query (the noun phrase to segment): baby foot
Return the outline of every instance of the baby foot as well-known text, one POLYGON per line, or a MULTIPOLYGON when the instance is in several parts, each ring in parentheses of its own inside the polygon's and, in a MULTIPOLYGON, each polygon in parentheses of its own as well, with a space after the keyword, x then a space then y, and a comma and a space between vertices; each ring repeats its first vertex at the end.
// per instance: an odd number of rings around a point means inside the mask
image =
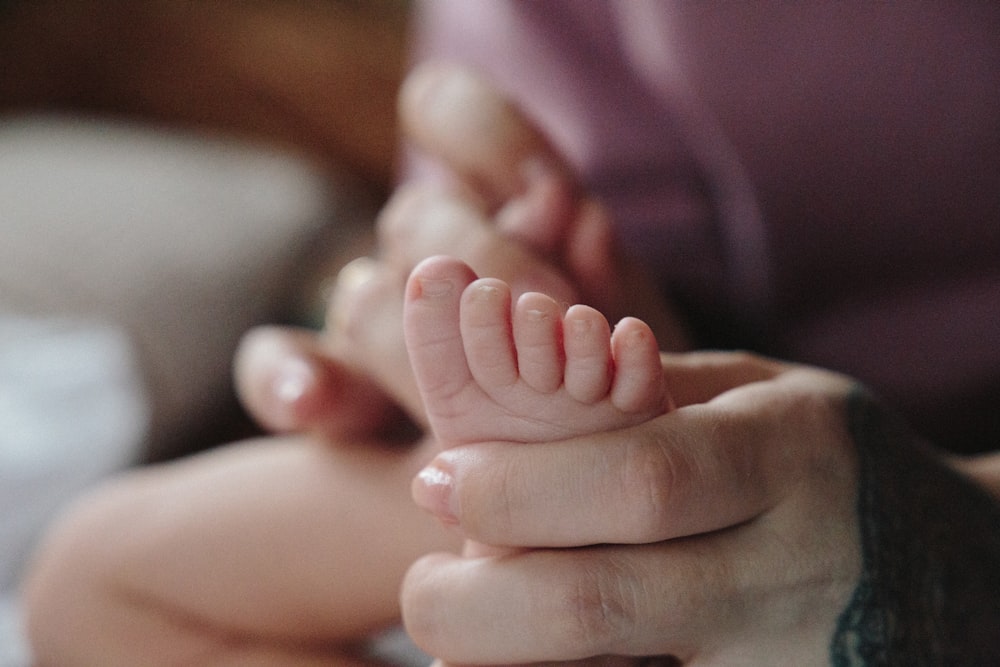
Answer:
POLYGON ((450 257, 434 257, 419 264, 411 274, 406 290, 404 313, 405 339, 416 379, 431 426, 444 447, 483 441, 543 442, 634 425, 666 412, 669 404, 656 341, 648 325, 634 318, 623 319, 612 333, 606 320, 597 310, 577 304, 564 313, 559 303, 540 293, 525 293, 512 308, 510 286, 497 279, 479 279, 467 265, 450 257))

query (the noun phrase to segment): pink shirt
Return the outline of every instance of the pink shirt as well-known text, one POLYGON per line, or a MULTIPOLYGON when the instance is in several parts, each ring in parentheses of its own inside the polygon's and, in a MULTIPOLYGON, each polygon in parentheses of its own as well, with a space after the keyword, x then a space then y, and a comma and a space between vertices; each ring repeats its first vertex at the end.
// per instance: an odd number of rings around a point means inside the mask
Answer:
POLYGON ((994 449, 1000 442, 1000 4, 987 2, 712 2, 549 0, 544 2, 429 0, 420 8, 419 56, 451 59, 478 67, 521 102, 578 169, 586 185, 611 205, 623 244, 657 274, 694 323, 704 346, 744 347, 845 372, 860 379, 895 402, 920 428, 943 444, 962 449, 994 449))

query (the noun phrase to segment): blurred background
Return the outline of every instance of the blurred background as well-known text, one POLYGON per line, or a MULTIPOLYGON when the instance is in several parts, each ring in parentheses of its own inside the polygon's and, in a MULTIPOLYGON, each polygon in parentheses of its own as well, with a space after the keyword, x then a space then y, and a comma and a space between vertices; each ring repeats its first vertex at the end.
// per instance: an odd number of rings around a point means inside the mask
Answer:
POLYGON ((92 483, 129 465, 174 457, 254 433, 233 395, 230 360, 242 333, 259 323, 314 324, 322 319, 324 278, 366 245, 369 226, 390 182, 396 158, 395 95, 405 62, 408 7, 404 0, 0 0, 0 217, 0 667, 15 667, 28 663, 18 632, 16 594, 18 575, 39 533, 59 508, 92 483))

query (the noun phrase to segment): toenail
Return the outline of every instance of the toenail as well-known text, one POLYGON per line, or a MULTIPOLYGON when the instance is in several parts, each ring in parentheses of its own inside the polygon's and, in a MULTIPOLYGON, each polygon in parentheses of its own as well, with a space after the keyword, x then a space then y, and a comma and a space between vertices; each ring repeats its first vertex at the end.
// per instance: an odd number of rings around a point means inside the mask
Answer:
POLYGON ((593 327, 589 320, 573 318, 570 322, 570 329, 572 334, 577 337, 585 337, 590 333, 593 327))
POLYGON ((488 284, 480 284, 476 286, 477 292, 481 295, 486 298, 493 298, 497 296, 500 292, 496 287, 488 284))
POLYGON ((454 285, 451 280, 443 279, 420 278, 419 283, 421 291, 421 296, 430 297, 439 297, 446 296, 452 293, 454 289, 454 285))

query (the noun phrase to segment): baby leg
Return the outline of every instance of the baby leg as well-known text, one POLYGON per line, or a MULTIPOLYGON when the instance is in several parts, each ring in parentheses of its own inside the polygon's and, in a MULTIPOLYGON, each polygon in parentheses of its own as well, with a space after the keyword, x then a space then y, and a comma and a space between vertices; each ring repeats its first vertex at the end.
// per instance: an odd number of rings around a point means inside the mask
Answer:
POLYGON ((408 565, 424 553, 459 548, 457 538, 410 502, 409 481, 429 456, 423 448, 330 447, 298 436, 237 444, 123 476, 85 498, 60 520, 37 554, 23 590, 30 631, 39 664, 64 666, 196 665, 344 665, 364 667, 346 657, 349 648, 398 619, 398 589, 408 565))

